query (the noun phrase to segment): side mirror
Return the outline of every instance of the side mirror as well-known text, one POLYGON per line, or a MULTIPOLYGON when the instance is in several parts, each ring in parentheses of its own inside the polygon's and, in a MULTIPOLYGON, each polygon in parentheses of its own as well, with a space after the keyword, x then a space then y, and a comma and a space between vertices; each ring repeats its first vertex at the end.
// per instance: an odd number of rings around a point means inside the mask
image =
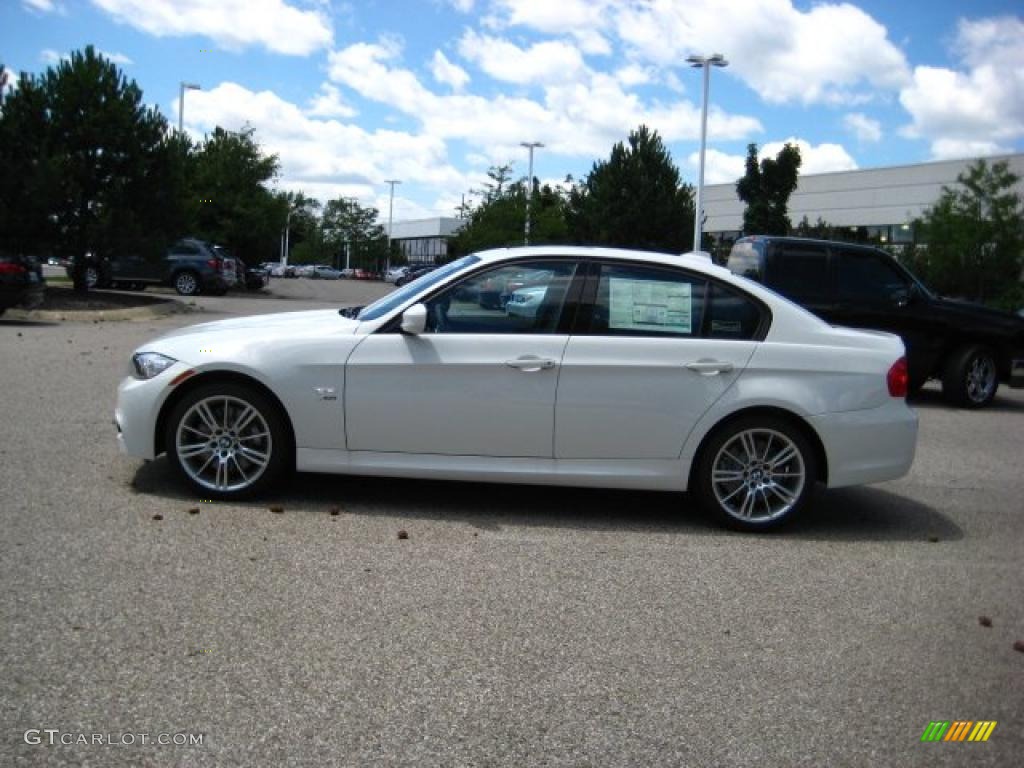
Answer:
POLYGON ((910 284, 907 288, 898 290, 892 293, 892 297, 893 303, 899 308, 904 308, 915 302, 919 297, 919 293, 916 284, 910 284))
POLYGON ((403 333, 414 335, 419 335, 425 332, 427 317, 427 309, 424 304, 419 303, 407 308, 402 315, 400 329, 403 333))

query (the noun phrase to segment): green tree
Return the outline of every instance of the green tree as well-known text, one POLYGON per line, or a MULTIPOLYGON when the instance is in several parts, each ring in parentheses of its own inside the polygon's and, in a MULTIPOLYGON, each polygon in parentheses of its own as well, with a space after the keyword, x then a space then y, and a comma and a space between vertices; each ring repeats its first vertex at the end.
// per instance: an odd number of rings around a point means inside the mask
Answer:
POLYGON ((568 234, 574 242, 678 252, 689 250, 692 244, 694 212, 692 188, 682 183, 680 175, 657 132, 643 125, 629 134, 627 146, 620 142, 614 145, 609 160, 596 162, 587 177, 570 192, 567 209, 568 234))
POLYGON ((735 184, 738 197, 746 204, 743 220, 743 230, 745 234, 786 235, 791 231, 791 225, 787 208, 790 195, 796 188, 801 159, 799 148, 787 143, 774 159, 765 157, 759 164, 756 144, 749 144, 745 175, 735 184))
POLYGON ((250 264, 275 259, 279 252, 280 234, 286 223, 288 200, 273 194, 266 185, 277 176, 279 165, 277 155, 265 155, 253 136, 255 131, 249 127, 234 133, 218 127, 202 143, 194 156, 191 178, 191 194, 197 204, 193 231, 200 236, 226 246, 234 254, 250 264))
POLYGON ((939 292, 968 297, 978 301, 998 300, 1001 294, 1016 291, 1019 295, 1024 243, 1024 212, 1020 196, 1012 190, 1020 178, 1010 171, 1006 162, 996 162, 990 166, 983 160, 979 160, 958 176, 958 187, 944 187, 937 203, 926 211, 919 223, 927 248, 918 264, 928 282, 939 292))
POLYGON ((339 198, 327 202, 324 207, 321 223, 324 241, 335 257, 334 262, 343 267, 346 263, 346 251, 348 256, 347 262, 350 267, 380 272, 387 259, 388 240, 386 231, 379 223, 379 210, 374 207, 363 207, 354 198, 339 198))
MULTIPOLYGON (((449 251, 450 257, 489 248, 522 245, 525 233, 527 179, 510 183, 512 165, 490 167, 487 174, 490 181, 473 193, 481 196, 479 203, 461 210, 466 223, 451 243, 449 251)), ((567 202, 566 195, 561 189, 539 184, 536 178, 532 180, 532 195, 530 207, 532 245, 567 242, 568 234, 565 213, 567 202)))
POLYGON ((76 255, 75 288, 85 291, 85 255, 107 256, 125 252, 158 253, 184 219, 181 209, 182 191, 172 186, 183 177, 173 172, 179 160, 174 154, 174 145, 167 137, 167 122, 159 112, 144 105, 140 88, 132 81, 127 81, 116 66, 89 46, 38 76, 23 75, 16 90, 6 98, 0 122, 0 156, 4 179, 0 186, 0 238, 9 239, 24 250, 76 255))

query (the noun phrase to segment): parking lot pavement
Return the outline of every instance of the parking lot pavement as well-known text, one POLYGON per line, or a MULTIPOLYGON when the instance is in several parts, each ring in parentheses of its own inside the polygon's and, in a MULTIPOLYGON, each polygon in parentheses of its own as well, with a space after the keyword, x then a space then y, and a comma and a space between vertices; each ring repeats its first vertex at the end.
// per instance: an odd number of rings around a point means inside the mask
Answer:
MULTIPOLYGON (((0 441, 0 580, 0 765, 805 765, 1013 765, 1024 752, 1024 655, 1011 647, 1024 637, 1024 482, 1020 466, 1024 392, 1001 392, 993 408, 975 413, 950 409, 928 388, 919 401, 920 444, 912 473, 896 483, 819 494, 814 510, 782 535, 750 536, 724 533, 677 495, 299 475, 279 496, 239 505, 201 503, 172 481, 165 460, 143 463, 118 456, 111 419, 115 387, 133 347, 163 330, 207 318, 178 315, 147 323, 33 324, 0 320, 0 389, 5 397, 0 441), (922 732, 932 720, 998 721, 987 743, 921 743, 922 732), (58 740, 102 733, 108 742, 143 733, 202 734, 202 746, 63 745, 58 740), (58 729, 56 746, 26 744, 29 729, 58 729)), ((227 297, 203 314, 305 308, 318 300, 227 297)))

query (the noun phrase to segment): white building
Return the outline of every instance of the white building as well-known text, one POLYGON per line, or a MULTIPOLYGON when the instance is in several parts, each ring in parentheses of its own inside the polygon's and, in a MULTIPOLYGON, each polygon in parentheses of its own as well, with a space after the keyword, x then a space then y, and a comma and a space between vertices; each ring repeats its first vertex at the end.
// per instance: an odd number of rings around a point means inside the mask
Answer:
MULTIPOLYGON (((448 239, 454 236, 464 223, 464 219, 444 217, 403 221, 394 221, 393 226, 392 240, 398 244, 403 254, 410 263, 435 263, 444 260, 448 252, 448 239)), ((383 227, 387 232, 387 223, 383 227)))
MULTIPOLYGON (((989 165, 1006 160, 1011 172, 1024 180, 1024 153, 1006 155, 799 176, 797 188, 791 196, 788 207, 790 220, 795 228, 805 217, 812 226, 820 219, 829 225, 865 229, 866 238, 877 242, 898 244, 911 242, 911 222, 937 201, 944 186, 957 186, 957 176, 981 158, 989 165)), ((734 183, 705 186, 704 194, 706 222, 703 229, 718 241, 730 241, 740 234, 745 205, 738 199, 734 183)), ((1024 199, 1024 181, 1020 181, 1016 190, 1024 199)))

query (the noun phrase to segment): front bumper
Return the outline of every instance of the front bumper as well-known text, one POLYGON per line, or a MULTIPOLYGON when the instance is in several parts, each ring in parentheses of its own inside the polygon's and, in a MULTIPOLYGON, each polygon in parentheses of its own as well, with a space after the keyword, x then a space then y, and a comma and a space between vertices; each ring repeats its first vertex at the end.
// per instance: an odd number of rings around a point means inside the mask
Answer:
POLYGON ((874 409, 824 414, 809 419, 823 441, 828 465, 828 487, 832 488, 880 482, 900 478, 910 470, 915 455, 918 429, 918 415, 901 399, 891 398, 885 405, 874 409))
POLYGON ((129 376, 122 380, 118 387, 114 413, 114 420, 119 448, 123 454, 136 458, 153 459, 157 455, 155 435, 158 418, 162 407, 174 389, 168 384, 177 376, 190 368, 183 363, 178 362, 152 379, 142 380, 129 376))

